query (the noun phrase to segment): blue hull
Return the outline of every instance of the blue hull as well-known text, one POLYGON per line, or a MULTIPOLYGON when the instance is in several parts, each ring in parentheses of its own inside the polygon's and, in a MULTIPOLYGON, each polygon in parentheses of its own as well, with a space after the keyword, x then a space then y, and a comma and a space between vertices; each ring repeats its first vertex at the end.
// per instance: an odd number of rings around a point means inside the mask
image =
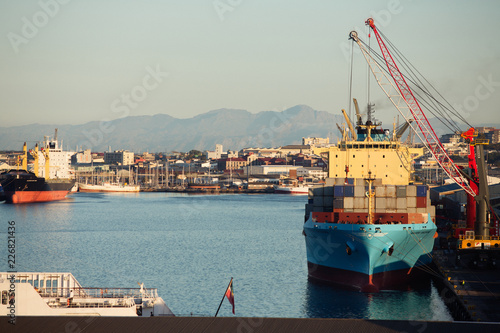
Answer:
POLYGON ((304 225, 304 230, 308 260, 309 276, 317 279, 350 286, 366 291, 376 291, 382 289, 393 289, 399 285, 407 282, 414 273, 415 268, 431 263, 432 259, 431 255, 434 244, 434 236, 437 228, 428 215, 428 223, 416 224, 358 224, 316 223, 310 216, 304 225))

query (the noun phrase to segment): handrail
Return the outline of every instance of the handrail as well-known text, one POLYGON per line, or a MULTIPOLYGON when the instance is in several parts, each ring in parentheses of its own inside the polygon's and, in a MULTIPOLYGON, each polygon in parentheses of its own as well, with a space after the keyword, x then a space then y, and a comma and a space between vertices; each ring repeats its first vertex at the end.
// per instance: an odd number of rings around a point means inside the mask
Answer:
POLYGON ((63 297, 68 298, 73 290, 73 297, 84 298, 100 298, 104 299, 117 298, 124 298, 128 297, 137 298, 158 298, 157 288, 143 288, 141 292, 141 288, 96 288, 76 287, 74 288, 50 287, 46 287, 34 288, 42 297, 63 297))
POLYGON ((481 236, 477 235, 473 238, 468 237, 465 235, 459 235, 459 239, 462 240, 496 240, 500 240, 500 236, 481 236))

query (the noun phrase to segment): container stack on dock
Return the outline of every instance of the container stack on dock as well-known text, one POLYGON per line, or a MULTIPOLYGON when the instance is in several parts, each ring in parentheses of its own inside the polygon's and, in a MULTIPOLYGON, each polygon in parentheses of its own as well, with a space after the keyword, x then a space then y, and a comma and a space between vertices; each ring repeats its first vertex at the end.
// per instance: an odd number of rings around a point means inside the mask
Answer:
MULTIPOLYGON (((359 223, 367 220, 367 214, 369 203, 367 182, 361 178, 328 178, 324 184, 310 188, 309 193, 305 219, 312 213, 317 222, 359 223)), ((435 207, 431 205, 428 189, 426 185, 382 185, 382 179, 374 179, 371 193, 375 194, 372 200, 372 208, 375 214, 375 223, 385 224, 390 223, 421 223, 429 212, 433 220, 435 215, 435 207)))

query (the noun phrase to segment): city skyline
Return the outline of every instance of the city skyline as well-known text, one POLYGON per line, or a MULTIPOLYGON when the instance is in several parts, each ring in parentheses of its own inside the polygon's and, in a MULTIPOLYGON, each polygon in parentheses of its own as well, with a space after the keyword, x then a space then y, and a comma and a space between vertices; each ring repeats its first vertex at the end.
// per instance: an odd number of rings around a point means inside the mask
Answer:
MULTIPOLYGON (((4 37, 0 42, 3 59, 0 101, 2 112, 0 128, 32 124, 82 124, 92 121, 104 121, 130 116, 164 114, 185 119, 220 108, 241 109, 254 113, 262 111, 282 111, 295 105, 303 104, 334 114, 340 114, 340 109, 349 107, 348 79, 350 43, 347 38, 350 30, 357 30, 366 39, 365 19, 372 16, 379 28, 469 122, 478 123, 494 122, 500 102, 500 44, 489 41, 488 31, 493 31, 500 2, 483 0, 477 4, 465 1, 417 2, 403 0, 347 2, 342 3, 286 1, 261 2, 218 0, 164 3, 156 0, 141 3, 110 1, 103 3, 95 1, 40 0, 17 2, 0 1, 0 32, 4 37)), ((358 51, 354 54, 356 71, 353 82, 353 94, 362 106, 366 104, 366 66, 358 51)), ((376 117, 388 124, 396 114, 377 86, 372 83, 370 92, 378 110, 376 117)))

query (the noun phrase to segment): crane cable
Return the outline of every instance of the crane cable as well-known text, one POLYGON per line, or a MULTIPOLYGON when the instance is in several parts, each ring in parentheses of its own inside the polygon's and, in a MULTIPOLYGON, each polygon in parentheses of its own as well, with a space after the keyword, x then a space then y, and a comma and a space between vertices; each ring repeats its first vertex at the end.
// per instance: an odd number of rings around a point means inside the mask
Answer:
MULTIPOLYGON (((416 91, 412 91, 419 99, 419 103, 423 105, 427 105, 427 108, 431 114, 435 117, 449 129, 453 132, 460 131, 460 129, 455 123, 450 121, 448 115, 446 115, 441 111, 428 105, 428 102, 416 91)), ((379 66, 383 70, 389 75, 392 75, 388 71, 386 67, 385 59, 379 54, 376 51, 372 50, 373 52, 379 60, 372 58, 379 66)), ((403 77, 409 82, 418 87, 414 80, 406 75, 400 72, 403 77)), ((421 90, 430 98, 435 100, 435 98, 423 89, 419 88, 421 90)), ((362 41, 361 42, 367 47, 367 44, 362 41)), ((443 103, 436 102, 441 105, 443 103)))
MULTIPOLYGON (((441 112, 436 106, 428 105, 430 104, 422 95, 417 92, 414 92, 420 99, 421 104, 425 104, 430 112, 444 125, 453 132, 462 131, 451 119, 451 117, 443 110, 447 110, 452 113, 465 123, 471 127, 472 127, 465 119, 455 111, 454 112, 447 107, 441 102, 436 99, 430 92, 418 84, 411 78, 401 72, 401 75, 419 89, 432 101, 438 104, 442 110, 441 112)), ((364 41, 360 40, 365 47, 369 48, 378 59, 378 60, 374 57, 371 58, 388 74, 390 74, 386 67, 385 59, 378 53, 368 45, 364 41)), ((445 102, 449 104, 439 92, 433 87, 433 88, 442 98, 445 102)), ((424 77, 424 80, 428 81, 424 77)), ((419 73, 422 77, 424 76, 419 73)), ((409 65, 404 65, 407 67, 409 65)), ((451 109, 453 107, 450 105, 451 109)), ((404 64, 406 63, 402 61, 404 64)), ((400 53, 399 51, 396 52, 400 53)))
MULTIPOLYGON (((457 125, 452 119, 449 114, 450 113, 469 126, 472 127, 463 116, 458 113, 453 107, 439 92, 407 59, 392 43, 384 34, 379 31, 379 32, 389 46, 390 45, 398 59, 406 70, 414 76, 410 77, 401 73, 404 77, 427 96, 430 102, 417 93, 415 93, 427 107, 434 116, 447 127, 454 132, 461 131, 457 125), (419 76, 431 87, 448 106, 437 100, 426 87, 424 83, 420 80, 419 76), (421 84, 417 84, 412 78, 414 77, 421 84), (443 118, 439 118, 436 113, 440 115, 443 118), (419 75, 415 74, 416 71, 419 75), (439 105, 439 108, 435 105, 439 105)), ((371 51, 382 61, 385 63, 385 59, 374 50, 371 51)), ((388 73, 386 66, 380 66, 388 73)), ((363 42, 366 47, 370 48, 370 46, 363 42)), ((380 65, 380 61, 376 63, 380 65)))
MULTIPOLYGON (((407 63, 421 76, 425 81, 439 96, 442 100, 448 104, 449 108, 446 108, 444 105, 440 104, 441 106, 450 112, 454 115, 460 120, 466 124, 472 127, 462 115, 455 110, 455 109, 445 98, 418 70, 415 66, 411 64, 411 63, 393 44, 379 29, 379 32, 397 54, 404 63, 407 63)), ((431 98, 436 99, 430 94, 429 94, 431 98)))

